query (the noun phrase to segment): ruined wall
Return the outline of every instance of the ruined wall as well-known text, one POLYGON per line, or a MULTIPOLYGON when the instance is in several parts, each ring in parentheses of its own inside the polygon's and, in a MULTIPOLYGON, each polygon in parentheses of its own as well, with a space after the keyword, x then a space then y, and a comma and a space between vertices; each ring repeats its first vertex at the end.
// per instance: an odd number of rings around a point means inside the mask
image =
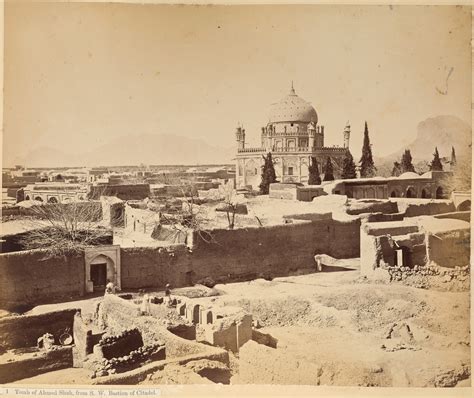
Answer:
POLYGON ((452 202, 444 201, 436 201, 438 202, 416 203, 403 203, 399 202, 398 206, 400 210, 405 212, 405 217, 412 217, 424 215, 434 215, 444 213, 455 212, 455 207, 452 202))
POLYGON ((254 228, 231 230, 212 230, 212 242, 207 243, 196 233, 194 237, 195 245, 191 253, 183 246, 175 246, 168 250, 160 248, 121 248, 122 288, 162 287, 167 283, 171 283, 174 287, 190 285, 205 277, 211 277, 218 282, 249 280, 265 275, 278 276, 285 276, 297 271, 312 272, 315 266, 314 254, 327 254, 336 258, 345 258, 358 257, 360 253, 359 241, 360 231, 360 220, 353 220, 346 222, 325 219, 321 220, 261 228, 254 228))
POLYGON ((380 212, 384 214, 398 213, 398 208, 397 203, 387 200, 359 200, 357 201, 351 200, 347 208, 347 213, 351 215, 356 215, 364 213, 371 213, 380 212))
POLYGON ((118 334, 132 325, 138 328, 142 335, 144 345, 152 345, 156 343, 164 343, 166 348, 166 355, 168 359, 205 352, 207 347, 201 344, 177 337, 166 329, 166 324, 162 319, 146 316, 139 316, 139 307, 133 303, 113 295, 106 295, 100 305, 99 314, 100 321, 108 328, 108 333, 113 334, 118 334))
POLYGON ((36 305, 61 299, 75 298, 82 295, 85 290, 85 269, 83 257, 78 255, 70 257, 58 256, 46 259, 46 254, 40 250, 18 252, 1 254, 0 259, 0 308, 7 308, 16 311, 22 311, 16 308, 19 302, 23 305, 36 305))
POLYGON ((35 376, 39 374, 72 367, 73 362, 72 347, 59 347, 54 350, 46 352, 40 352, 37 357, 30 357, 23 359, 20 357, 14 361, 0 364, 0 384, 12 382, 18 380, 35 376))
POLYGON ((239 355, 239 383, 246 384, 272 384, 276 383, 281 384, 316 385, 322 373, 321 367, 317 365, 307 361, 292 359, 283 351, 259 344, 254 341, 249 341, 240 348, 239 355))
POLYGON ((427 238, 427 256, 429 261, 443 267, 453 268, 457 266, 462 267, 470 263, 470 232, 467 228, 466 230, 445 232, 433 234, 429 234, 427 238))
POLYGON ((50 333, 54 336, 56 344, 59 344, 59 338, 66 328, 70 328, 72 335, 74 316, 78 309, 70 309, 66 310, 52 312, 36 315, 11 316, 0 318, 0 346, 6 349, 29 347, 36 347, 38 338, 42 336, 46 333, 50 333))
POLYGON ((440 214, 435 215, 434 217, 438 219, 444 219, 446 218, 451 219, 455 219, 463 221, 470 222, 471 216, 471 211, 459 211, 455 212, 440 214))

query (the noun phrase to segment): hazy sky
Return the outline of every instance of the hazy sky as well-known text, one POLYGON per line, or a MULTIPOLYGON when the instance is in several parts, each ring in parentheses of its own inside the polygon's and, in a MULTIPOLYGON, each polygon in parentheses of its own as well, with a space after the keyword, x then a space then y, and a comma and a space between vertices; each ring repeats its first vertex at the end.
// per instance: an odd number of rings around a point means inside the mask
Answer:
POLYGON ((286 94, 293 79, 297 94, 313 104, 325 129, 327 145, 342 144, 342 131, 348 119, 352 127, 351 150, 359 158, 364 120, 368 122, 375 155, 386 155, 413 139, 418 123, 429 117, 449 114, 457 116, 471 124, 471 10, 465 7, 360 6, 180 6, 56 3, 30 4, 6 3, 5 10, 4 165, 11 164, 16 155, 23 155, 40 146, 81 152, 104 143, 116 136, 167 133, 199 138, 219 146, 234 146, 234 131, 239 120, 246 128, 248 141, 259 144, 260 126, 267 124, 269 105, 286 94))

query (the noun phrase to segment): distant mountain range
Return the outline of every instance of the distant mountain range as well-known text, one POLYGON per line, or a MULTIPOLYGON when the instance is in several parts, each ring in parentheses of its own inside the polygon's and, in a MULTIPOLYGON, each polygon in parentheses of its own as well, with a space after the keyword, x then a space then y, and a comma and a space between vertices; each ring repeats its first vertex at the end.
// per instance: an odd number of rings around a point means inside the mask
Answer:
MULTIPOLYGON (((452 147, 454 147, 457 159, 471 159, 472 130, 469 125, 457 117, 448 115, 429 118, 419 123, 417 127, 417 134, 415 140, 409 144, 402 147, 388 156, 382 157, 374 157, 374 161, 380 175, 386 176, 390 175, 395 161, 400 161, 402 154, 406 148, 410 150, 415 168, 420 172, 425 171, 426 164, 431 162, 436 146, 441 157, 446 157, 450 159, 452 147)), ((390 137, 394 142, 394 146, 397 147, 396 137, 390 137)))
MULTIPOLYGON (((101 146, 84 153, 74 152, 74 147, 63 151, 47 147, 37 148, 26 155, 15 159, 15 164, 22 164, 29 167, 88 166, 109 166, 149 164, 175 165, 184 164, 230 164, 235 156, 235 146, 223 147, 213 146, 200 139, 183 137, 169 134, 143 134, 136 136, 126 136, 118 137, 101 146)), ((459 118, 447 115, 429 118, 419 123, 416 137, 413 142, 384 157, 373 157, 380 175, 390 175, 394 161, 399 160, 405 149, 410 149, 414 165, 431 161, 435 147, 437 147, 441 157, 451 157, 451 147, 454 146, 458 158, 471 157, 471 149, 472 135, 470 126, 459 118)), ((397 147, 397 136, 387 138, 393 140, 393 146, 397 147)))
POLYGON ((36 148, 25 156, 15 160, 15 164, 23 164, 29 167, 87 166, 108 166, 150 164, 164 164, 169 165, 190 164, 222 164, 231 163, 235 153, 235 147, 224 148, 210 145, 202 140, 167 134, 146 134, 142 135, 118 137, 86 153, 76 153, 72 151, 62 151, 47 147, 36 148))

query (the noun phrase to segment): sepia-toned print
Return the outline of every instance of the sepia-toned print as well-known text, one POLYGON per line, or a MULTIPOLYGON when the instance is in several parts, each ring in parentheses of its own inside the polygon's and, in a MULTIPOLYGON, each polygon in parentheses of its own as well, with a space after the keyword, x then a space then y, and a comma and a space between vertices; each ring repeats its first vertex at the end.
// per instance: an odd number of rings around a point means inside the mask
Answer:
POLYGON ((4 6, 4 120, 2 166, 2 218, 0 240, 0 381, 5 395, 156 396, 172 385, 239 386, 312 386, 314 395, 326 387, 421 387, 465 393, 471 385, 470 290, 471 155, 471 8, 466 6, 350 5, 178 5, 64 2, 7 2, 4 6))

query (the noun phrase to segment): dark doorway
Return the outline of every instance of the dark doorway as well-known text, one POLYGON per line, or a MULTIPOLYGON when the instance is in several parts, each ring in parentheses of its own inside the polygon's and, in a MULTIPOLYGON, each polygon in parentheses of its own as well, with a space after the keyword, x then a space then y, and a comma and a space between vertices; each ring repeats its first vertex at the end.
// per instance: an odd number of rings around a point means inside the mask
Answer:
POLYGON ((436 199, 444 199, 444 194, 443 189, 442 187, 438 187, 436 190, 436 199))
POLYGON ((409 187, 407 190, 406 195, 407 198, 415 198, 416 196, 416 194, 413 188, 409 187))
POLYGON ((193 309, 193 322, 194 324, 198 324, 199 323, 200 313, 200 306, 196 304, 193 309))
POLYGON ((395 249, 394 264, 396 266, 402 266, 411 268, 413 267, 412 258, 411 252, 409 248, 404 246, 400 246, 397 251, 395 249), (401 263, 398 259, 397 252, 399 252, 400 250, 402 254, 401 263))
POLYGON ((467 211, 471 210, 471 201, 469 200, 467 200, 463 202, 458 206, 458 211, 467 211))
POLYGON ((105 288, 107 275, 107 264, 105 263, 101 263, 97 264, 91 264, 90 275, 91 273, 91 279, 93 283, 94 289, 99 288, 105 288))
POLYGON ((397 191, 392 191, 390 195, 390 197, 397 197, 398 196, 396 192, 397 191))
POLYGON ((430 191, 428 191, 424 189, 422 189, 421 196, 421 198, 430 198, 431 196, 429 192, 430 191))

